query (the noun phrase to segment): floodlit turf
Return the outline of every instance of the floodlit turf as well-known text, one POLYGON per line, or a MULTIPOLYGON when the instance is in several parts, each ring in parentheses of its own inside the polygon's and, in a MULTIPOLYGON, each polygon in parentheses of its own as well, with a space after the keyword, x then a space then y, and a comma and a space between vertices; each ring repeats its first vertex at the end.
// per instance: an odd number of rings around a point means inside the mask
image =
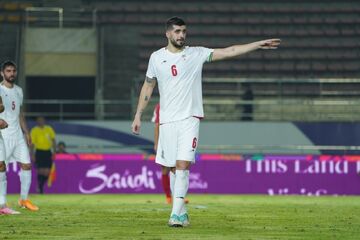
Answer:
MULTIPOLYGON (((264 196, 218 195, 189 195, 190 202, 189 207, 191 226, 187 228, 168 228, 167 223, 170 211, 170 206, 165 204, 165 198, 161 195, 46 195, 40 196, 34 195, 31 199, 41 207, 40 212, 31 212, 21 209, 21 215, 5 216, 0 216, 0 239, 125 239, 180 239, 184 240, 195 239, 296 239, 360 239, 360 197, 322 197, 280 196, 276 197, 264 196)), ((16 196, 8 196, 9 202, 12 206, 16 205, 16 196)))

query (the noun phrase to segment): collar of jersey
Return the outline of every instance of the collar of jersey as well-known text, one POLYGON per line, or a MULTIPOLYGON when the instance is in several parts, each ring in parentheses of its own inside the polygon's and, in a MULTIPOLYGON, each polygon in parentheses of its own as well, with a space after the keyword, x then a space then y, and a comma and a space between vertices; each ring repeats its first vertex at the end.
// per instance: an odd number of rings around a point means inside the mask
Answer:
POLYGON ((185 52, 188 48, 188 46, 184 46, 186 47, 180 52, 174 53, 170 51, 165 47, 164 46, 164 50, 168 53, 174 55, 178 55, 186 53, 185 52))

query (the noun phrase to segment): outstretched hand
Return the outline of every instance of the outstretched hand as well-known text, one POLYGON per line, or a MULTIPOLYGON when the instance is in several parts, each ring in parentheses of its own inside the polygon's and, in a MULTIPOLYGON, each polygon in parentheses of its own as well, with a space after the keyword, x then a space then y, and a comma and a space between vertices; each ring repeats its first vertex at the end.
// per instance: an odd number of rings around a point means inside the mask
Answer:
POLYGON ((278 49, 276 48, 280 45, 281 41, 280 39, 269 39, 265 40, 259 41, 259 48, 262 49, 278 49))

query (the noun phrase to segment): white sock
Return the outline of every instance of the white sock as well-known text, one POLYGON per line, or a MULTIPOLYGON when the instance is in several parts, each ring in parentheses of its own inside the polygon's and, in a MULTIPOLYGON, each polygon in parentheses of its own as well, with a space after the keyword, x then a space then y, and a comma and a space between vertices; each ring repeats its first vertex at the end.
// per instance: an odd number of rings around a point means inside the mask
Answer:
MULTIPOLYGON (((180 215, 179 216, 183 215, 183 214, 187 213, 187 210, 185 202, 184 204, 182 204, 183 206, 180 211, 180 215)), ((172 184, 172 193, 173 191, 175 180, 175 174, 174 174, 171 172, 173 176, 173 184, 171 181, 171 177, 170 180, 170 184, 172 184)), ((185 201, 185 198, 184 199, 185 201)))
POLYGON ((187 213, 187 210, 185 202, 184 201, 184 205, 183 203, 181 210, 180 208, 180 215, 179 216, 183 215, 183 214, 187 213))
POLYGON ((7 186, 6 172, 0 172, 0 208, 5 206, 6 202, 7 186))
POLYGON ((31 170, 22 170, 22 168, 19 174, 20 175, 21 189, 20 195, 22 200, 24 200, 28 199, 29 189, 30 191, 31 179, 31 170))
POLYGON ((171 171, 169 172, 170 186, 172 197, 174 196, 174 190, 175 178, 175 174, 171 171))
POLYGON ((186 196, 188 190, 189 182, 189 170, 176 170, 175 182, 174 187, 173 206, 171 215, 175 214, 179 216, 180 216, 183 210, 185 204, 184 200, 186 196))
MULTIPOLYGON (((174 199, 174 190, 175 178, 175 174, 171 171, 169 172, 170 180, 170 186, 173 199, 174 199)), ((183 204, 183 206, 181 210, 180 211, 180 215, 182 215, 186 213, 187 213, 186 204, 183 204)))

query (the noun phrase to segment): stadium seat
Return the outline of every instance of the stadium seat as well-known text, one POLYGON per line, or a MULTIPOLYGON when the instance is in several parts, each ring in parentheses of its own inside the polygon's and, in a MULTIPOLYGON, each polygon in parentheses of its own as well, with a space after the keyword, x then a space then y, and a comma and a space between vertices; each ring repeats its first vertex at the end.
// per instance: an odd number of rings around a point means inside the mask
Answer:
MULTIPOLYGON (((267 2, 261 1, 240 1, 235 4, 231 1, 213 0, 205 3, 197 1, 189 1, 173 3, 162 1, 117 1, 113 0, 107 1, 92 0, 87 2, 87 7, 98 10, 98 28, 112 27, 135 37, 130 45, 135 49, 131 60, 135 63, 134 71, 128 76, 136 76, 143 75, 146 70, 149 56, 154 51, 166 44, 163 27, 164 21, 169 17, 175 15, 183 16, 188 24, 188 44, 217 48, 239 43, 241 44, 268 38, 282 38, 282 46, 276 51, 258 51, 233 60, 222 63, 206 64, 204 68, 204 76, 253 78, 257 79, 270 78, 317 78, 358 77, 360 73, 359 63, 360 51, 359 37, 360 33, 360 5, 356 0, 343 2, 334 0, 328 1, 293 1, 287 0, 267 2)), ((41 6, 45 1, 6 1, 0 3, 0 24, 10 24, 16 28, 23 20, 23 9, 28 6, 41 6)), ((17 53, 9 54, 10 49, 14 49, 13 45, 9 47, 7 40, 2 37, 0 41, 0 55, 12 57, 17 53)), ((110 51, 105 54, 104 58, 115 59, 118 53, 110 51)), ((256 85, 256 91, 265 93, 274 91, 256 85)), ((79 15, 78 26, 85 25, 86 20, 79 15)), ((113 36, 111 31, 102 36, 109 41, 113 36)), ((228 94, 231 88, 224 86, 224 93, 228 94)), ((123 42, 119 41, 119 45, 128 46, 123 42)), ((234 88, 235 96, 240 93, 234 88)), ((288 92, 292 92, 296 88, 291 88, 288 92)))

